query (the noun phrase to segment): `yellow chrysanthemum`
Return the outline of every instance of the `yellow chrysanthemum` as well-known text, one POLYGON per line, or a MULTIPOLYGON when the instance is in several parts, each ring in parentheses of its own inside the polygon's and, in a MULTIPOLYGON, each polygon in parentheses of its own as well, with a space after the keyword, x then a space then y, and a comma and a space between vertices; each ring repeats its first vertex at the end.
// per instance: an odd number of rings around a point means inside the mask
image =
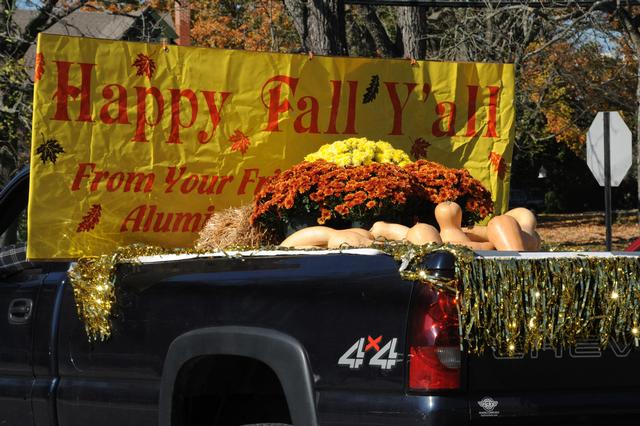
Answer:
POLYGON ((305 157, 305 161, 315 161, 321 159, 343 166, 351 165, 356 166, 363 165, 367 165, 373 162, 384 163, 393 163, 401 166, 410 163, 410 158, 404 151, 394 148, 389 142, 383 141, 372 141, 365 138, 350 138, 321 146, 315 153, 310 154, 305 157))

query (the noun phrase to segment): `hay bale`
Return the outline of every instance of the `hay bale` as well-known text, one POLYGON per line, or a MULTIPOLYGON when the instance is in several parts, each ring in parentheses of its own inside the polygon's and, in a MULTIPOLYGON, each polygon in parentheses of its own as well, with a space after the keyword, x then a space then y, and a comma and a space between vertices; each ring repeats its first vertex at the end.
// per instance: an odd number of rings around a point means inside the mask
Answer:
POLYGON ((201 231, 196 242, 196 248, 202 250, 216 250, 237 247, 258 247, 274 243, 272 233, 257 226, 250 225, 250 217, 253 211, 253 205, 245 205, 240 207, 231 207, 216 213, 210 218, 201 231))

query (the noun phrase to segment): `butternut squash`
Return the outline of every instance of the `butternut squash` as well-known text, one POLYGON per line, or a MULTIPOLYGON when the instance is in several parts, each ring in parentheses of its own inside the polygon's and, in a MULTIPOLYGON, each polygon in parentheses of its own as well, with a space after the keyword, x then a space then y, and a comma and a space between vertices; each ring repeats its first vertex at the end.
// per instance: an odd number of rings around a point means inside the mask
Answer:
POLYGON ((506 215, 501 215, 495 217, 490 220, 487 226, 487 234, 489 239, 495 246, 497 250, 514 251, 525 251, 525 245, 523 237, 524 233, 519 224, 513 217, 506 215))
POLYGON ((407 232, 406 237, 407 241, 417 245, 423 245, 431 242, 438 243, 442 243, 441 237, 437 229, 430 225, 422 223, 417 223, 407 232))
POLYGON ((521 208, 515 208, 505 213, 505 214, 514 218, 519 224, 522 230, 528 233, 533 233, 536 229, 537 225, 537 221, 535 215, 529 210, 525 208, 519 207, 521 208))
POLYGON ((330 237, 335 230, 331 228, 323 226, 311 226, 297 231, 284 240, 280 245, 283 247, 296 247, 301 248, 310 246, 317 247, 326 247, 330 237))
POLYGON ((475 225, 471 227, 462 228, 464 232, 471 241, 478 242, 488 242, 487 230, 486 226, 475 225))
POLYGON ((387 240, 398 241, 405 239, 409 228, 401 224, 389 223, 383 221, 379 221, 374 224, 370 230, 371 234, 376 238, 383 238, 387 240))
POLYGON ((371 240, 373 240, 375 239, 372 233, 367 230, 360 228, 351 228, 346 230, 357 233, 362 236, 371 240))
POLYGON ((447 242, 458 243, 471 242, 471 239, 461 230, 462 215, 462 211, 460 207, 457 203, 450 201, 438 203, 435 209, 435 217, 440 229, 441 240, 446 243, 447 242))
POLYGON ((462 214, 462 210, 458 204, 454 202, 449 201, 438 204, 435 209, 435 216, 440 228, 440 235, 443 242, 464 245, 475 250, 491 250, 495 249, 494 244, 490 242, 475 242, 470 239, 461 228, 462 214))
POLYGON ((523 232, 523 240, 526 251, 536 251, 540 249, 541 241, 539 234, 536 232, 537 222, 535 215, 529 210, 525 208, 515 208, 505 213, 505 214, 514 218, 520 226, 523 232))
POLYGON ((367 247, 373 244, 373 240, 369 238, 363 236, 358 233, 351 230, 334 230, 330 235, 328 240, 327 247, 331 249, 342 248, 346 246, 353 247, 367 247))

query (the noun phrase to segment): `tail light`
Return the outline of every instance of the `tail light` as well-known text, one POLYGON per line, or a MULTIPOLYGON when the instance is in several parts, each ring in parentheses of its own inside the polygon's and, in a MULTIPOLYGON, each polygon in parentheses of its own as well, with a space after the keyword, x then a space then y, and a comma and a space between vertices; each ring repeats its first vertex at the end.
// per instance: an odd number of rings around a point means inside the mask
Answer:
POLYGON ((418 284, 416 288, 416 293, 412 303, 409 342, 409 389, 418 391, 454 389, 460 388, 461 365, 461 353, 458 323, 458 310, 456 305, 458 302, 454 296, 438 291, 426 285, 418 284))

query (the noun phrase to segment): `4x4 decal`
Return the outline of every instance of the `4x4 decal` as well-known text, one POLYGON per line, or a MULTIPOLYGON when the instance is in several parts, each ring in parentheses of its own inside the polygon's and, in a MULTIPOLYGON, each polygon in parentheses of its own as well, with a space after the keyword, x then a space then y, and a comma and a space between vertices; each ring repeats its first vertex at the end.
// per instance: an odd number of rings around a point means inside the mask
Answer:
POLYGON ((370 352, 374 354, 368 361, 366 365, 377 367, 384 370, 389 370, 396 366, 401 360, 398 353, 396 352, 397 338, 392 338, 382 346, 383 335, 374 338, 370 336, 356 340, 338 360, 338 365, 347 366, 351 369, 360 369, 365 363, 367 353, 370 352))

